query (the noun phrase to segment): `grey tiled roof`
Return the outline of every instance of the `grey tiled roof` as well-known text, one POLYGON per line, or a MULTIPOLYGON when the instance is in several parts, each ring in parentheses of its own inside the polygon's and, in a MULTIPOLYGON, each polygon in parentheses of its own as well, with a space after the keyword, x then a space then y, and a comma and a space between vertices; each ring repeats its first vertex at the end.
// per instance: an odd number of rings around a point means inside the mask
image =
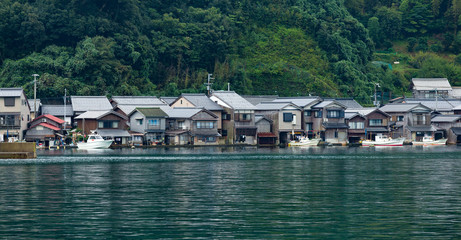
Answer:
POLYGON ((434 99, 424 99, 406 98, 404 101, 407 103, 420 103, 432 109, 432 110, 443 111, 452 111, 456 106, 460 106, 461 104, 461 100, 457 99, 448 99, 438 98, 437 101, 434 97, 434 99))
POLYGON ((447 78, 414 78, 413 77, 412 82, 414 86, 414 89, 421 91, 422 90, 436 90, 434 89, 441 90, 452 90, 451 86, 447 78))
POLYGON ((109 110, 103 110, 99 111, 88 111, 83 113, 76 117, 74 118, 77 119, 97 119, 102 116, 103 116, 109 112, 111 111, 109 110))
POLYGON ((98 129, 95 131, 103 137, 131 137, 130 133, 126 130, 118 129, 98 129))
POLYGON ((345 110, 346 115, 348 113, 357 113, 362 115, 365 116, 376 110, 378 108, 373 107, 369 108, 362 108, 364 107, 356 109, 354 108, 349 108, 345 110))
POLYGON ((278 95, 242 95, 242 97, 252 104, 256 106, 258 104, 262 102, 268 102, 273 101, 278 98, 278 95))
POLYGON ((154 96, 115 96, 111 98, 111 99, 117 103, 119 105, 138 105, 136 106, 143 105, 159 105, 166 104, 161 101, 161 100, 154 96))
POLYGON ((461 115, 439 115, 431 119, 431 122, 454 122, 459 120, 460 118, 461 120, 461 115))
POLYGON ((255 106, 257 110, 280 110, 288 106, 293 105, 291 102, 262 102, 255 106))
POLYGON ((413 132, 433 132, 437 130, 432 126, 421 126, 417 127, 407 126, 408 130, 412 131, 413 132))
POLYGON ((455 135, 459 135, 457 136, 461 135, 461 127, 452 127, 451 129, 455 135))
POLYGON ((254 110, 257 108, 256 107, 239 95, 233 91, 216 91, 212 93, 212 95, 218 98, 222 101, 228 105, 233 109, 238 110, 254 110))
POLYGON ((314 97, 309 96, 305 97, 281 97, 274 100, 274 102, 290 102, 300 107, 304 107, 320 99, 319 97, 314 97))
POLYGON ((361 105, 352 98, 325 98, 322 100, 327 101, 333 101, 333 100, 343 105, 347 108, 359 109, 364 107, 361 106, 361 105))
POLYGON ((23 89, 21 88, 0 88, 0 97, 20 97, 23 92, 23 89))
POLYGON ((255 115, 255 123, 256 123, 264 119, 271 123, 274 122, 270 119, 269 119, 262 115, 255 115))
POLYGON ((170 105, 178 98, 176 97, 160 97, 160 100, 164 102, 169 105, 170 105))
POLYGON ((332 123, 324 122, 323 125, 326 129, 343 129, 348 128, 350 127, 346 124, 344 123, 332 123))
POLYGON ((194 115, 203 110, 200 108, 162 108, 168 116, 168 118, 183 118, 185 119, 190 118, 194 115))
POLYGON ((66 107, 64 109, 64 105, 42 105, 42 114, 49 114, 55 116, 62 116, 67 115, 65 116, 70 116, 74 115, 74 113, 71 105, 66 105, 66 107), (65 114, 64 115, 64 110, 65 110, 65 114))
MULTIPOLYGON (((380 110, 387 113, 388 112, 408 112, 419 105, 421 105, 418 103, 401 103, 397 104, 388 104, 380 108, 380 110)), ((423 104, 422 106, 424 106, 423 104)))
POLYGON ((203 108, 212 111, 220 111, 224 109, 216 103, 214 102, 210 99, 204 94, 182 94, 181 96, 183 97, 190 102, 196 107, 199 108, 203 108))
POLYGON ((109 101, 105 96, 71 96, 72 106, 74 111, 77 112, 94 111, 111 110, 112 106, 109 101))

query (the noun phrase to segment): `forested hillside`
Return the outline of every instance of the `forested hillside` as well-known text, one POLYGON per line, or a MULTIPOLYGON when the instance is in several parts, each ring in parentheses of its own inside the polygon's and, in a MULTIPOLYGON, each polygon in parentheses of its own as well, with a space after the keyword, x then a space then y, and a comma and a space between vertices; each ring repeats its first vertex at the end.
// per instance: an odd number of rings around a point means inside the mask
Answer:
POLYGON ((283 96, 309 95, 354 97, 363 103, 370 103, 375 81, 381 84, 380 91, 401 95, 407 91, 410 77, 447 77, 456 84, 460 75, 458 54, 461 46, 461 36, 458 32, 461 10, 461 0, 405 0, 401 1, 383 0, 244 0, 240 1, 224 0, 139 0, 1 0, 0 5, 0 87, 24 86, 30 97, 33 90, 31 74, 40 73, 38 97, 52 97, 63 96, 65 87, 70 95, 176 95, 182 92, 204 92, 207 73, 213 73, 213 89, 227 89, 227 83, 237 92, 243 94, 277 94, 283 96), (389 67, 394 61, 400 61, 401 65, 389 67))

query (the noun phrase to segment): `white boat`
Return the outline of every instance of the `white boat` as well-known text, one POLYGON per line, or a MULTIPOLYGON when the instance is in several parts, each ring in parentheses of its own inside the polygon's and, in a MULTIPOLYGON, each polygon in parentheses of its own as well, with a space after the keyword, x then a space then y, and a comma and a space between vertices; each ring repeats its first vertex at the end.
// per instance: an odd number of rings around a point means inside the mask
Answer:
POLYGON ((112 144, 113 140, 105 140, 98 134, 94 131, 91 131, 91 135, 90 133, 87 142, 83 142, 77 143, 78 148, 81 149, 103 149, 110 148, 108 147, 112 144))
POLYGON ((405 138, 401 138, 393 139, 385 135, 382 135, 380 134, 375 136, 375 140, 366 140, 362 141, 362 146, 403 146, 403 141, 404 143, 405 138))
POLYGON ((412 144, 415 145, 419 146, 438 145, 446 145, 447 139, 443 139, 433 140, 435 139, 429 136, 424 136, 422 140, 423 141, 413 141, 412 144))
POLYGON ((306 137, 302 137, 304 138, 300 138, 299 141, 292 141, 287 145, 290 146, 317 146, 321 139, 317 138, 313 139, 310 139, 306 137))

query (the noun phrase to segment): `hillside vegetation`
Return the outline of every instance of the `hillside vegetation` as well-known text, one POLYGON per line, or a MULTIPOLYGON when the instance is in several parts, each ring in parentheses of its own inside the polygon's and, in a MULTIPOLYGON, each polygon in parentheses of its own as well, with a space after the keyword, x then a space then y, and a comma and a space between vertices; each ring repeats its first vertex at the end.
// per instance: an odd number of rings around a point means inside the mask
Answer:
POLYGON ((62 97, 65 88, 72 95, 177 95, 183 92, 204 92, 207 73, 213 73, 213 89, 226 89, 229 82, 232 90, 242 94, 277 94, 282 96, 313 95, 355 98, 362 103, 370 103, 375 83, 381 83, 380 91, 398 96, 408 91, 409 81, 412 77, 448 77, 453 84, 460 84, 460 66, 461 34, 457 32, 461 21, 461 1, 425 0, 386 1, 382 0, 279 0, 243 1, 219 0, 173 0, 169 1, 151 0, 70 0, 2 0, 0 6, 0 87, 24 87, 30 97, 33 91, 32 74, 40 74, 38 97, 62 97))

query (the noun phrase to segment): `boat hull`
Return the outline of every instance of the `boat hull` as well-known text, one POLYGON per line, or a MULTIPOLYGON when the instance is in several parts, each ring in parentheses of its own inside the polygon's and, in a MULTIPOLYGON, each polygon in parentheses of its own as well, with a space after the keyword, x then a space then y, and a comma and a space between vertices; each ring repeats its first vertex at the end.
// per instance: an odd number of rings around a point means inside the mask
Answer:
POLYGON ((104 141, 86 142, 78 143, 77 145, 79 149, 105 149, 109 148, 113 141, 114 140, 104 140, 104 141))
POLYGON ((362 146, 403 146, 404 140, 405 139, 391 139, 393 140, 385 141, 362 141, 362 146))
POLYGON ((291 142, 287 145, 290 146, 294 147, 297 146, 317 146, 320 141, 320 139, 312 139, 310 140, 306 140, 299 142, 291 142))
POLYGON ((416 141, 412 142, 413 145, 420 146, 429 146, 442 145, 446 145, 446 143, 448 139, 438 139, 440 140, 428 141, 416 141))

